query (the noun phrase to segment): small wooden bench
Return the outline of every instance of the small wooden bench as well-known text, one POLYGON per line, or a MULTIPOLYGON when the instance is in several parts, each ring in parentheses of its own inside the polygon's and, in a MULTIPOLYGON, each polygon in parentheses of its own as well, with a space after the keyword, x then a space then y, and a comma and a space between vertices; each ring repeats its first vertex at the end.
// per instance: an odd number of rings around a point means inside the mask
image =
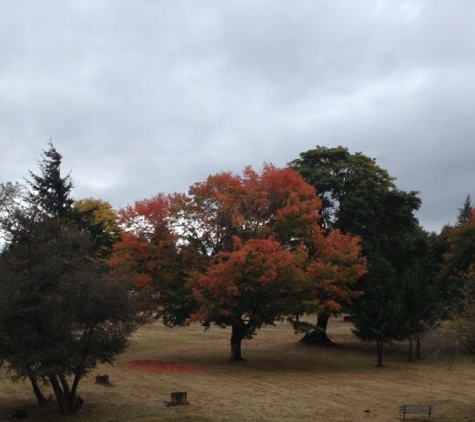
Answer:
POLYGON ((399 413, 403 414, 403 419, 405 419, 406 414, 424 414, 428 415, 429 419, 434 412, 435 410, 435 406, 431 405, 421 405, 405 404, 399 406, 399 413))

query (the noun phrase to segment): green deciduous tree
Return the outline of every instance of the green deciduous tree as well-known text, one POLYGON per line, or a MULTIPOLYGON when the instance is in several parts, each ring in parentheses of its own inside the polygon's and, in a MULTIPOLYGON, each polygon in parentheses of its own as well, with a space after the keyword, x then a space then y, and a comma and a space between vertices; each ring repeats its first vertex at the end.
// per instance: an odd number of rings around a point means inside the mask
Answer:
POLYGON ((9 182, 0 184, 0 229, 2 238, 7 244, 16 240, 25 233, 25 227, 35 218, 36 210, 30 206, 28 202, 29 198, 29 193, 27 189, 23 184, 9 182))
POLYGON ((349 232, 360 235, 371 229, 371 225, 365 224, 373 220, 372 207, 367 207, 375 202, 375 195, 395 188, 394 180, 387 171, 378 166, 374 160, 360 153, 351 154, 345 147, 330 148, 318 146, 300 154, 299 158, 290 162, 290 166, 299 172, 311 186, 315 187, 318 197, 322 200, 321 212, 322 218, 321 223, 323 227, 330 230, 338 228, 345 232, 349 232))
MULTIPOLYGON (((397 189, 393 178, 373 160, 360 153, 352 154, 344 147, 330 148, 318 146, 315 149, 302 153, 299 159, 290 162, 291 166, 300 172, 310 184, 314 186, 322 202, 323 225, 331 230, 339 229, 344 233, 360 236, 364 255, 367 259, 368 272, 360 281, 356 288, 364 292, 351 308, 355 324, 355 333, 364 340, 377 342, 378 364, 382 364, 382 343, 403 338, 407 335, 405 323, 406 307, 403 281, 407 268, 411 268, 417 253, 423 253, 424 249, 418 246, 424 241, 421 237, 421 230, 414 213, 421 204, 416 192, 405 192, 397 189)), ((418 279, 412 278, 410 283, 416 283, 418 279)), ((320 318, 327 317, 323 313, 320 318)))
POLYGON ((102 267, 88 258, 92 250, 90 241, 84 233, 55 219, 47 219, 36 223, 25 240, 9 245, 0 258, 2 270, 0 274, 0 354, 17 377, 28 378, 33 382, 35 393, 40 402, 44 401, 35 381, 45 381, 52 386, 61 412, 76 410, 82 402, 77 393, 78 381, 99 363, 109 362, 128 345, 127 339, 135 327, 134 314, 124 290, 118 286, 107 282, 102 267))

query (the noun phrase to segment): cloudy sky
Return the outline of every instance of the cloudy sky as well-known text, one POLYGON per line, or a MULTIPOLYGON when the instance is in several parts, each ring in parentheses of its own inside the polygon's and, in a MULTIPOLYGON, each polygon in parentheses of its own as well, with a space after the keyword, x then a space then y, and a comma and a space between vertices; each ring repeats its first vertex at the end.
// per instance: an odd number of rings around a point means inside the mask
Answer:
POLYGON ((400 189, 419 191, 423 204, 418 216, 425 229, 438 231, 444 224, 454 222, 467 194, 475 195, 475 2, 471 0, 252 0, 70 0, 16 1, 0 0, 0 182, 20 180, 37 169, 37 163, 50 138, 63 156, 63 171, 70 172, 75 183, 74 198, 94 197, 109 201, 116 209, 162 192, 186 192, 189 185, 219 171, 240 172, 247 164, 259 169, 265 161, 280 167, 317 145, 332 147, 340 145, 373 158, 395 178, 400 189))

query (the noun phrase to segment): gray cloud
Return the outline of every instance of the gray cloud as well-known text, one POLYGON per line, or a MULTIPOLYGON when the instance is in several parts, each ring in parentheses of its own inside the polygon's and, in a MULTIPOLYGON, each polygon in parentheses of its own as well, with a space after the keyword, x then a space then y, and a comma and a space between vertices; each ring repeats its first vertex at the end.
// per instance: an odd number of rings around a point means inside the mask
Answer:
POLYGON ((258 2, 231 0, 130 2, 125 0, 49 1, 38 3, 6 2, 1 14, 0 107, 1 181, 19 180, 35 169, 42 150, 52 138, 76 184, 75 197, 97 196, 121 207, 160 192, 186 191, 189 185, 221 170, 240 172, 247 164, 258 168, 266 161, 282 166, 315 145, 344 146, 374 158, 396 178, 400 189, 420 191, 423 205, 418 215, 425 228, 438 231, 443 224, 454 221, 467 193, 473 193, 474 168, 471 160, 475 152, 474 94, 475 4, 468 0, 453 2, 398 0, 325 2, 268 0, 258 2))

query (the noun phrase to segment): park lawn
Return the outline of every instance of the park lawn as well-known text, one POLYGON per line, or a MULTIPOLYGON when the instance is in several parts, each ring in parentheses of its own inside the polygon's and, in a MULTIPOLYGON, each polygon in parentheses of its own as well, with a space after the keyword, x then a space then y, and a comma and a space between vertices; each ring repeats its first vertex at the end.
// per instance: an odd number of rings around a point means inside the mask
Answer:
MULTIPOLYGON (((143 327, 133 336, 131 348, 113 365, 102 365, 80 383, 79 392, 85 402, 80 414, 72 416, 57 415, 54 401, 45 408, 36 406, 29 384, 22 382, 12 383, 3 371, 0 381, 0 420, 4 420, 17 409, 27 410, 28 421, 75 421, 86 422, 117 421, 253 422, 384 421, 397 421, 403 419, 398 413, 398 404, 434 404, 437 412, 430 419, 440 422, 466 422, 475 420, 475 363, 467 358, 450 365, 428 359, 410 364, 407 360, 407 343, 399 343, 385 347, 384 368, 376 368, 375 346, 359 342, 351 333, 351 324, 340 319, 330 321, 329 334, 336 346, 325 348, 301 345, 288 323, 262 329, 255 338, 242 344, 245 363, 228 362, 230 329, 213 328, 206 333, 199 324, 184 328, 168 329, 158 323, 143 327), (172 362, 186 365, 187 370, 180 372, 157 372, 129 367, 128 362, 137 360, 172 362), (189 405, 167 406, 173 391, 187 391, 189 405), (94 383, 96 374, 108 374, 112 385, 108 387, 94 383)), ((426 415, 407 416, 406 420, 429 420, 426 415)))

